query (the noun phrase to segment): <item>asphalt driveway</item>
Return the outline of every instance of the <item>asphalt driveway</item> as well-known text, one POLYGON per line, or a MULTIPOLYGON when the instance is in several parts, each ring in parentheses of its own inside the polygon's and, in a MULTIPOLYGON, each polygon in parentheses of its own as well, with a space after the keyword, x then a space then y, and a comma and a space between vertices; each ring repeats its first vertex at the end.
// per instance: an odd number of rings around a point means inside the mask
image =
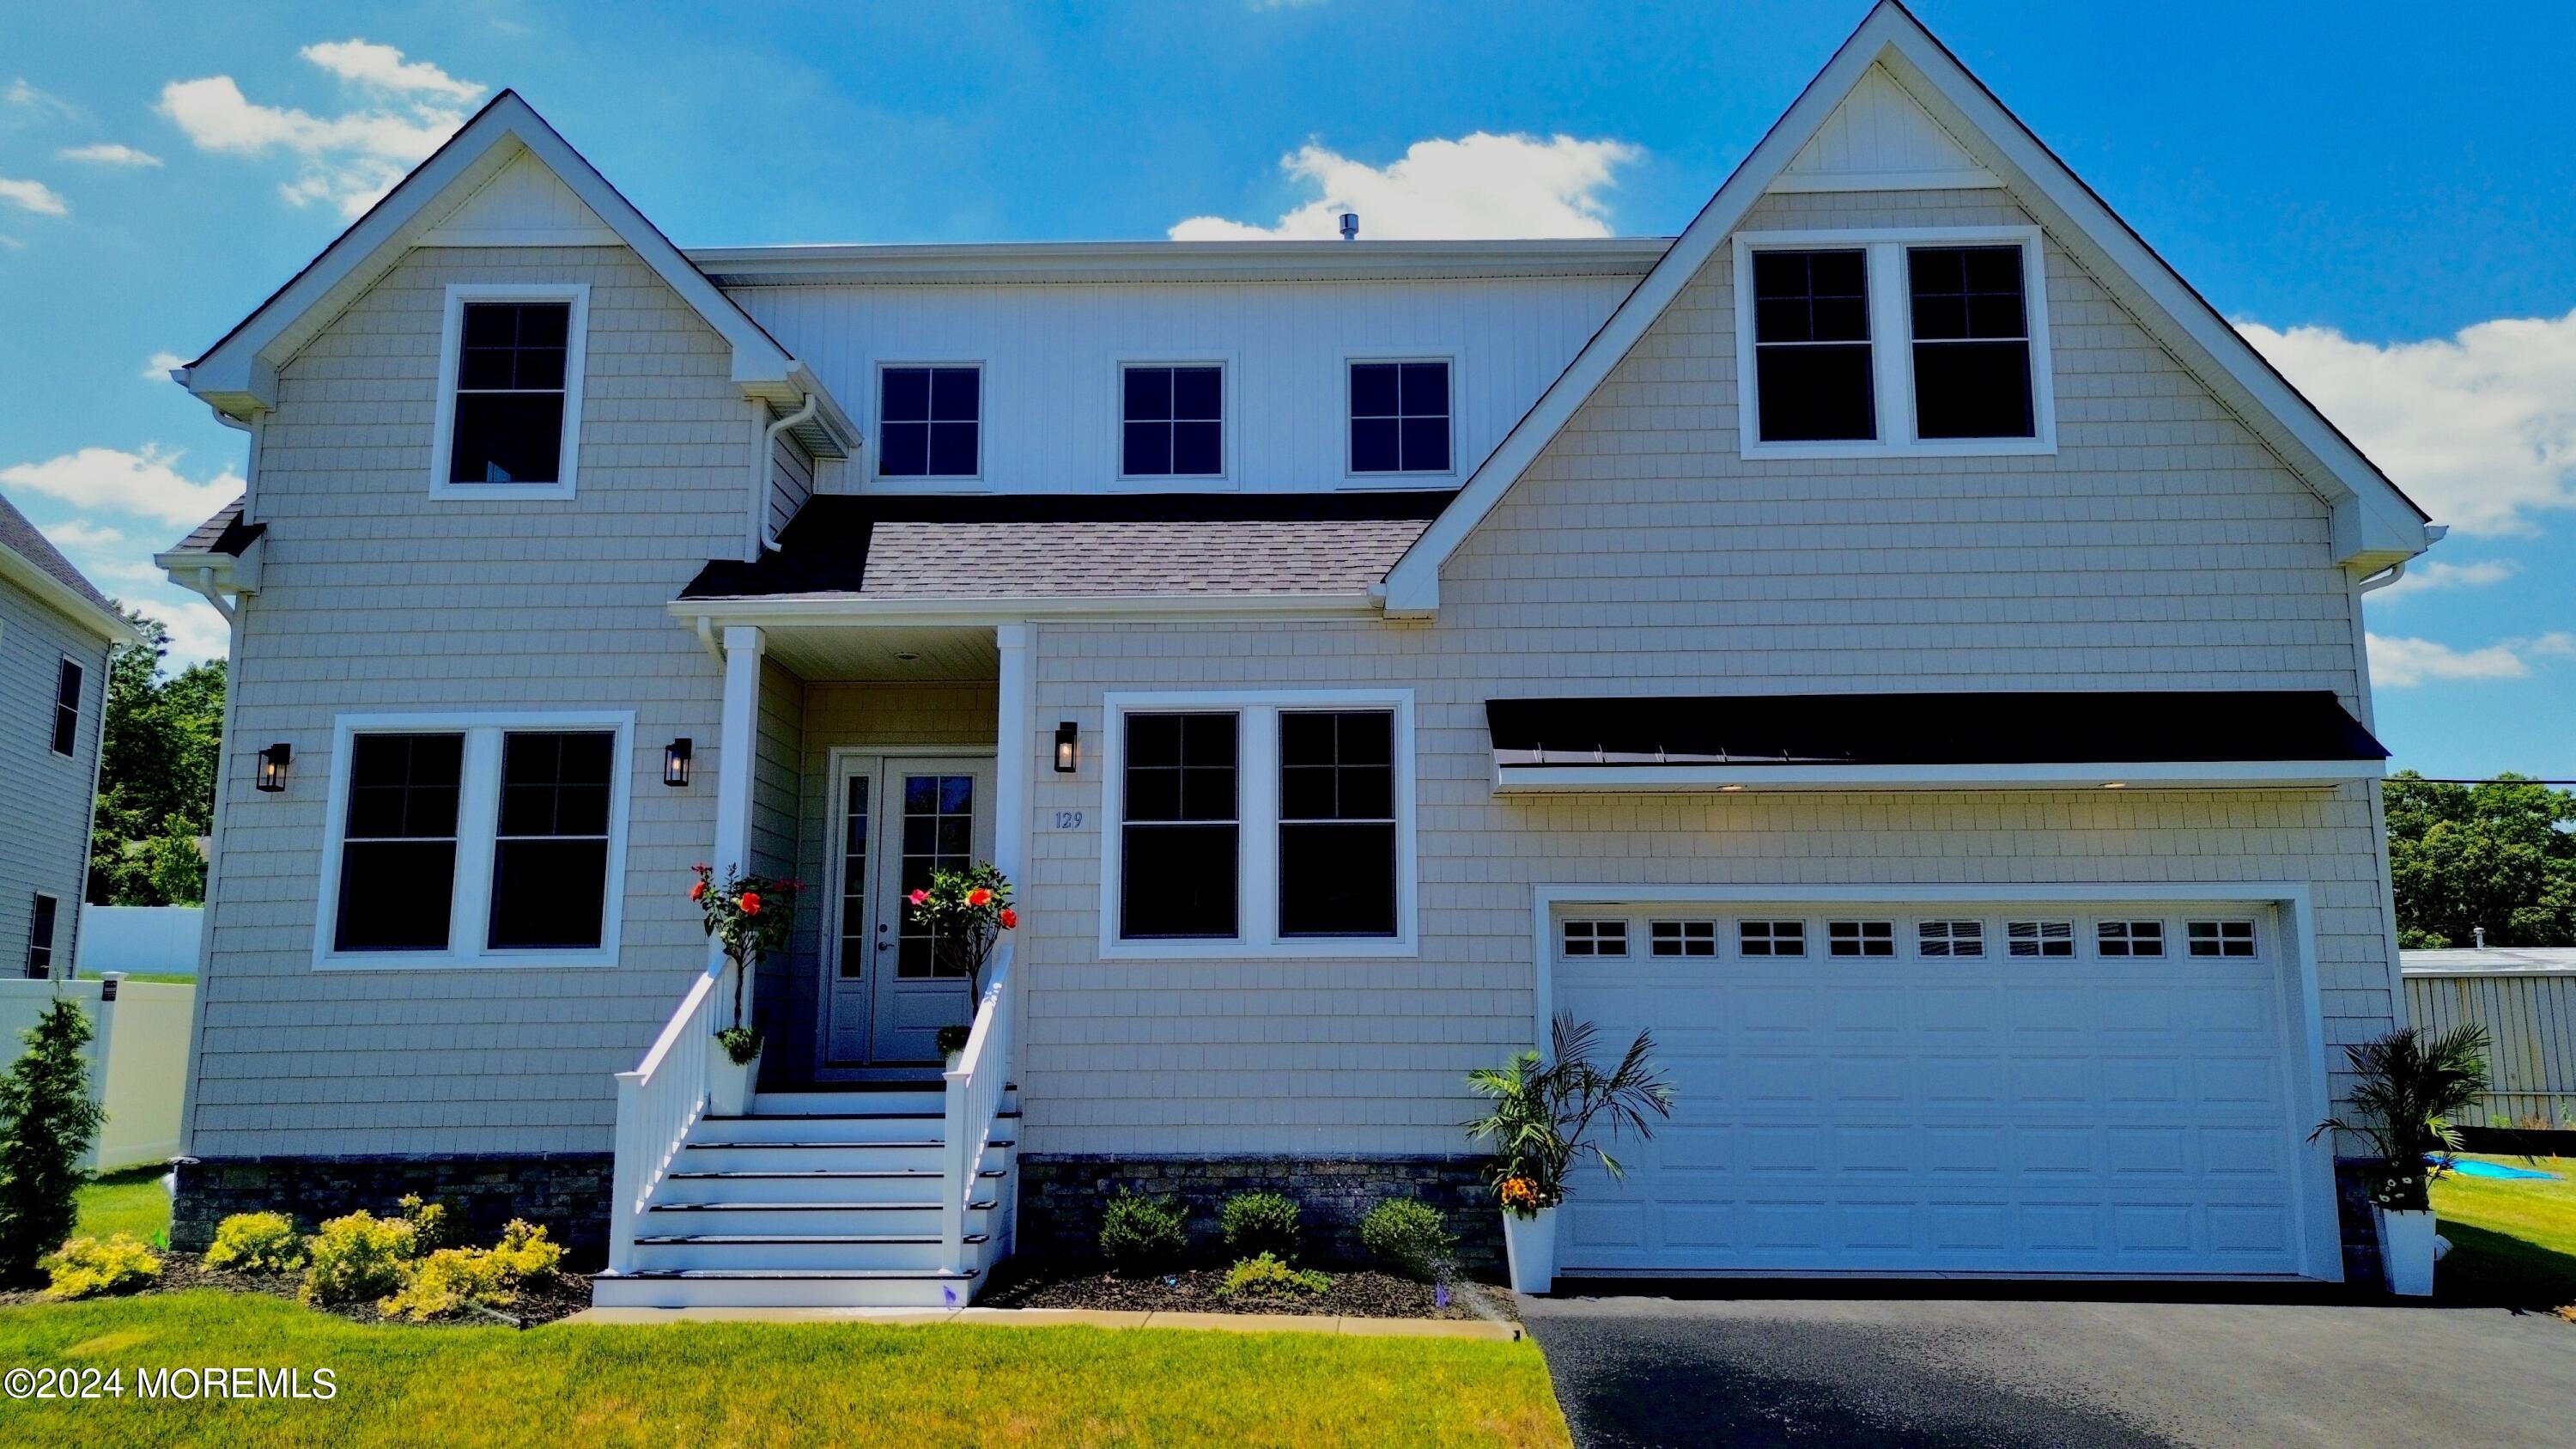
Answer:
POLYGON ((2046 1445, 2050 1446, 2455 1444, 2561 1446, 2576 1443, 2576 1323, 2504 1310, 2290 1303, 1950 1299, 1684 1299, 1625 1297, 1522 1298, 1523 1317, 1543 1349, 1578 1449, 1657 1445, 2046 1445))

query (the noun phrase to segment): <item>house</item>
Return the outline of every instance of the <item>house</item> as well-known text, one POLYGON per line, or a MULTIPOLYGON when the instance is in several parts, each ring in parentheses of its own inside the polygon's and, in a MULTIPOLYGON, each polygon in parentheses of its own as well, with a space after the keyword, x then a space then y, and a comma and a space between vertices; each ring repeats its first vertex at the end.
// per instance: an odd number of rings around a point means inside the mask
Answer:
POLYGON ((1376 1196, 1422 1194, 1490 1252, 1496 1221, 1463 1137, 1467 1072, 1531 1047, 1562 1011, 1619 1040, 1650 1026, 1679 1105, 1620 1185, 1583 1181, 1559 1223, 1564 1273, 1817 1272, 2341 1277, 2343 1237, 2327 1115, 2339 1053, 2400 1013, 2360 600, 2436 537, 2418 510, 1897 4, 1879 5, 1677 239, 677 248, 516 95, 501 96, 180 378, 252 439, 246 495, 160 562, 234 611, 231 696, 177 1241, 253 1204, 315 1216, 413 1189, 447 1193, 479 1221, 524 1212, 607 1254, 602 1303, 935 1303, 969 1297, 1003 1253, 1079 1245, 1108 1193, 1283 1185, 1339 1233, 1376 1196), (710 1113, 710 1033, 733 1022, 735 987, 685 895, 698 861, 807 881, 794 950, 763 964, 746 995, 767 1044, 748 1112, 710 1113), (1020 919, 974 1000, 897 903, 933 867, 982 859, 1017 882, 1020 919), (936 1029, 974 1025, 943 1072, 936 1029))
POLYGON ((0 728, 13 762, 0 776, 0 893, 0 975, 63 979, 71 977, 81 903, 85 896, 93 806, 96 797, 109 665, 113 646, 139 643, 139 635, 111 603, 4 497, 0 497, 0 728))

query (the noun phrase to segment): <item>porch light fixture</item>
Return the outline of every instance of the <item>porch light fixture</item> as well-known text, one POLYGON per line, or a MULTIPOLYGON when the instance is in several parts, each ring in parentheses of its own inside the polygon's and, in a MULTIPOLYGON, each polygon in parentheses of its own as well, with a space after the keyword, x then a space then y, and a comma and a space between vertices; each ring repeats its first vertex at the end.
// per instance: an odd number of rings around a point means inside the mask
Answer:
POLYGON ((1078 723, 1068 720, 1059 723, 1054 738, 1054 768, 1057 773, 1074 773, 1078 764, 1078 723))
POLYGON ((291 746, 285 742, 277 742, 257 753, 256 787, 260 792, 277 793, 285 790, 287 773, 292 756, 291 746))
POLYGON ((693 753, 692 740, 686 736, 673 739, 666 747, 664 759, 663 784, 672 787, 685 787, 690 783, 693 753))

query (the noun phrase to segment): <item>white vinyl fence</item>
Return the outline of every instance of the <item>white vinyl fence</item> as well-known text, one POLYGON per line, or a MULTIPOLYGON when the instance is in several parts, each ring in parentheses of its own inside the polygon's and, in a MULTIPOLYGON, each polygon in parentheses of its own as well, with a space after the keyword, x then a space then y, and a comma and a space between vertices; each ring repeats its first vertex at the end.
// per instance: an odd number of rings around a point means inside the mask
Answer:
POLYGON ((95 1036, 89 1049, 92 1097, 103 1102, 109 1115, 86 1166, 101 1172, 165 1160, 178 1154, 188 1048, 197 988, 191 984, 0 979, 0 1060, 14 1062, 24 1049, 23 1033, 37 1023, 57 996, 72 998, 88 1016, 95 1036), (110 984, 116 987, 113 1000, 103 999, 110 984))
POLYGON ((204 909, 191 906, 104 906, 84 904, 80 910, 76 952, 77 973, 94 978, 110 972, 193 975, 197 974, 204 909))

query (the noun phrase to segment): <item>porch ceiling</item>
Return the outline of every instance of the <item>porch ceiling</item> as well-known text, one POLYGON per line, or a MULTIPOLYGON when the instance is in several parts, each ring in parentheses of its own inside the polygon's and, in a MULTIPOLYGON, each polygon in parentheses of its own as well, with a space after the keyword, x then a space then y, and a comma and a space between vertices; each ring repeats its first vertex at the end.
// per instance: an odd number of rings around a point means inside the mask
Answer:
POLYGON ((881 681, 990 681, 998 678, 999 656, 992 627, 922 626, 861 626, 820 623, 808 626, 771 626, 765 630, 767 655, 809 681, 834 680, 881 681))

